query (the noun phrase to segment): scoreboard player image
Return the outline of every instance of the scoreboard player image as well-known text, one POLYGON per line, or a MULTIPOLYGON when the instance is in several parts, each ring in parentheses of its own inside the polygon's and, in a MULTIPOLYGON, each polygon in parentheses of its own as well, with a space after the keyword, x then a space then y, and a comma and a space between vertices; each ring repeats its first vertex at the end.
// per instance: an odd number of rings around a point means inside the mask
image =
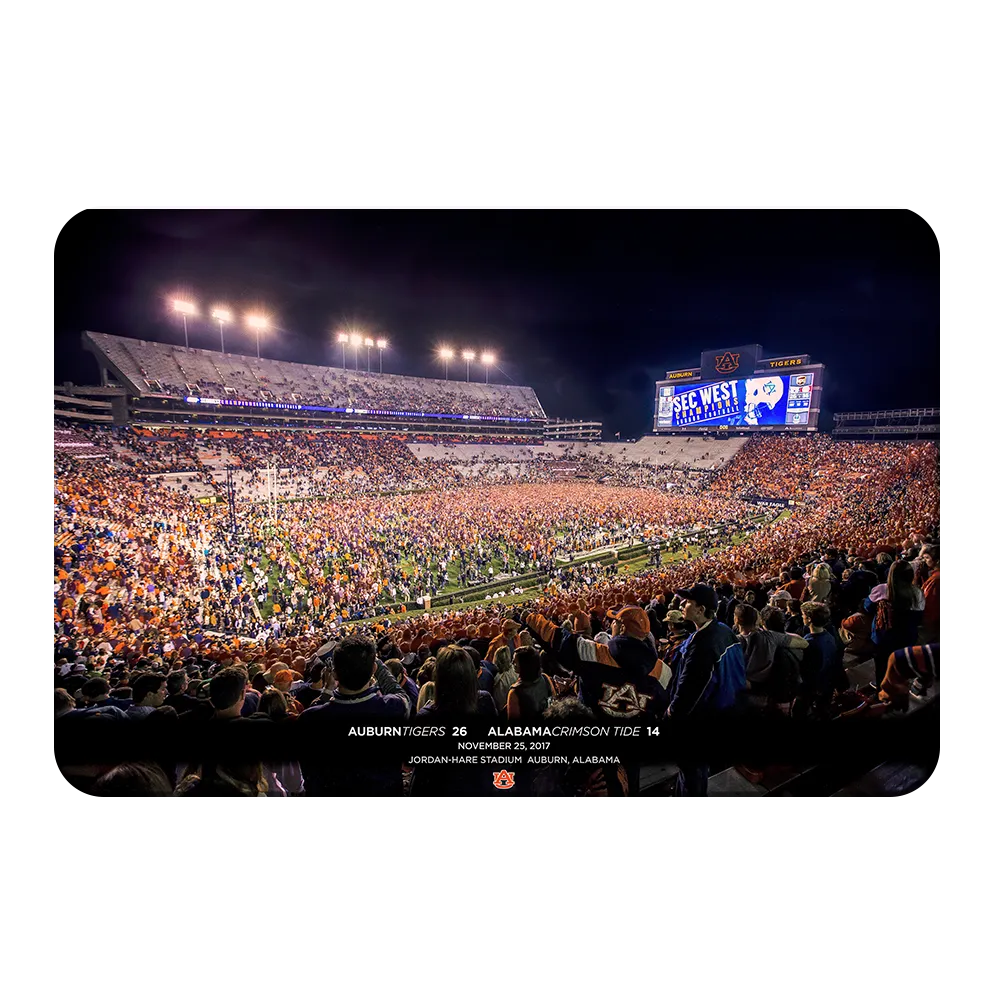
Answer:
POLYGON ((780 378, 766 377, 746 379, 744 407, 745 423, 749 425, 756 425, 760 423, 768 423, 768 415, 773 412, 784 397, 784 387, 780 378))
POLYGON ((691 426, 806 426, 809 420, 814 374, 809 373, 798 375, 766 375, 686 386, 676 385, 660 386, 657 399, 656 425, 658 429, 691 426))

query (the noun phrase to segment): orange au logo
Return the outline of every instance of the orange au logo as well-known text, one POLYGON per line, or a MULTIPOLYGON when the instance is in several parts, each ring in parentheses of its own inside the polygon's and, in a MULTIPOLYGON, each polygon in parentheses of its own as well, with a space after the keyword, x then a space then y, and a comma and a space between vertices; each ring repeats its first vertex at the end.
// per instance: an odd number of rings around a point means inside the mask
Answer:
POLYGON ((493 783, 496 788, 503 790, 511 789, 514 785, 514 772, 509 772, 505 770, 493 773, 493 783))
POLYGON ((728 374, 738 369, 739 365, 740 353, 726 352, 720 356, 716 356, 716 371, 722 374, 728 374))

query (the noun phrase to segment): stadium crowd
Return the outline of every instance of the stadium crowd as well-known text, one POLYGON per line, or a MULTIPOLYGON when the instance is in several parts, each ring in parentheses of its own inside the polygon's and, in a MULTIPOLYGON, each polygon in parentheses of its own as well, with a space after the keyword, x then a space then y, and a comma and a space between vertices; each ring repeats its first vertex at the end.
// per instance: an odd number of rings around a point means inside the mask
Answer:
MULTIPOLYGON (((712 715, 744 702, 754 710, 829 717, 846 686, 844 652, 875 661, 870 702, 899 707, 935 680, 939 658, 938 466, 936 445, 763 436, 753 438, 717 476, 677 492, 568 482, 473 485, 438 461, 425 472, 401 442, 378 440, 324 441, 324 460, 363 470, 367 482, 392 484, 383 497, 358 490, 336 499, 284 504, 276 523, 261 504, 243 503, 235 534, 219 504, 204 507, 140 479, 128 461, 106 465, 99 475, 62 454, 56 458, 54 607, 56 718, 243 718, 315 726, 324 718, 350 715, 608 718, 712 715), (543 577, 543 589, 503 605, 481 596, 473 607, 439 607, 396 622, 388 617, 420 597, 531 572, 543 577), (595 561, 568 568, 561 560, 605 547, 659 542, 680 558, 625 575, 595 561), (737 540, 760 512, 745 495, 791 500, 783 515, 737 540), (683 540, 695 532, 721 531, 729 546, 688 548, 683 540), (626 674, 634 688, 632 707, 606 689, 626 674), (725 662, 709 682, 707 666, 725 662)), ((98 794, 321 794, 468 791, 461 773, 452 789, 435 769, 364 768, 349 772, 304 761, 237 770, 129 765, 67 776, 98 794)), ((635 773, 601 767, 584 773, 540 770, 532 787, 574 795, 635 792, 635 773)), ((272 460, 304 461, 317 442, 290 434, 282 441, 246 436, 224 442, 246 467, 272 460)), ((708 771, 698 762, 682 766, 679 791, 703 795, 708 771)))

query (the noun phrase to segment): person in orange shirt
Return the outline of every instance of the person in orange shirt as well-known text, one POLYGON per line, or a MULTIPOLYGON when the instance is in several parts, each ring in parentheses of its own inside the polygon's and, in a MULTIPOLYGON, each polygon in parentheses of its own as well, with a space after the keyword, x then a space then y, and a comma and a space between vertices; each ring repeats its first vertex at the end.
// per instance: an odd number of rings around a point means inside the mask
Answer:
POLYGON ((940 578, 939 545, 924 545, 920 557, 929 574, 923 588, 925 603, 923 619, 923 625, 929 641, 936 641, 940 632, 940 578))
POLYGON ((507 646, 512 654, 514 653, 518 631, 518 623, 513 619, 505 619, 501 631, 491 641, 485 659, 493 663, 496 654, 502 646, 507 646))

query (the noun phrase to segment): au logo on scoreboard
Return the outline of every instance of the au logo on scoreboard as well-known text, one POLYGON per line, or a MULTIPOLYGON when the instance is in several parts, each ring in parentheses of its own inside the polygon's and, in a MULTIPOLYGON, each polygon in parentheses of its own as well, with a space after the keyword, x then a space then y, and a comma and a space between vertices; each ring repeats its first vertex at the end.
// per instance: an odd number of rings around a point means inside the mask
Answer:
POLYGON ((753 375, 761 349, 758 344, 743 344, 701 353, 701 376, 710 378, 716 375, 727 377, 749 377, 753 375))
POLYGON ((729 374, 739 369, 740 363, 740 352, 735 352, 727 351, 720 355, 716 356, 715 363, 715 370, 721 374, 729 374))

